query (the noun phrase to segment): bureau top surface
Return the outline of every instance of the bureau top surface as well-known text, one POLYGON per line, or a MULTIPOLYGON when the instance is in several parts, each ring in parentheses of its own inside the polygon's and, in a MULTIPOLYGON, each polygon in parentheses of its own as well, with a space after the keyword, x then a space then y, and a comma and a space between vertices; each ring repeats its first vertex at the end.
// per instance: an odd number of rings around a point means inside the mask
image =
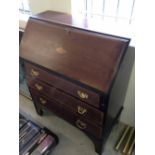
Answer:
POLYGON ((113 36, 108 35, 89 30, 87 26, 88 20, 81 19, 83 21, 81 25, 75 24, 79 19, 73 17, 69 15, 62 13, 48 11, 30 18, 24 33, 20 46, 20 57, 40 65, 48 69, 80 82, 103 92, 107 93, 117 72, 120 63, 124 53, 129 43, 129 39, 113 36))

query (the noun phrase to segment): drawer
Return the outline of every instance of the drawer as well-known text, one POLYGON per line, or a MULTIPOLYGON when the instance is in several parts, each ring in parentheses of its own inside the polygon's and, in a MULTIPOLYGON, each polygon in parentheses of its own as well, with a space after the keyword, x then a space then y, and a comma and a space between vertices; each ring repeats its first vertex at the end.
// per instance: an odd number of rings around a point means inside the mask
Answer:
POLYGON ((55 101, 50 99, 44 95, 41 94, 32 89, 30 89, 33 100, 35 102, 45 108, 46 108, 51 111, 55 113, 61 117, 77 127, 82 130, 89 133, 97 138, 101 138, 102 136, 102 128, 85 119, 80 117, 80 116, 75 113, 68 110, 68 107, 61 103, 55 102, 55 101))
POLYGON ((94 122, 95 123, 101 125, 103 124, 104 113, 96 109, 81 101, 76 98, 69 95, 59 90, 44 83, 39 80, 34 79, 30 78, 28 78, 28 83, 31 88, 35 89, 40 92, 45 94, 45 95, 50 97, 51 99, 61 103, 61 102, 67 106, 70 111, 74 111, 73 112, 78 114, 79 115, 83 118, 87 119, 94 122))
POLYGON ((25 63, 25 67, 27 75, 33 78, 33 79, 37 78, 51 85, 52 85, 57 88, 63 90, 63 91, 68 93, 78 98, 83 101, 92 105, 98 108, 100 107, 100 94, 99 94, 95 92, 82 87, 79 85, 69 81, 60 76, 56 75, 52 73, 50 73, 42 69, 41 68, 31 64, 27 63, 25 63))

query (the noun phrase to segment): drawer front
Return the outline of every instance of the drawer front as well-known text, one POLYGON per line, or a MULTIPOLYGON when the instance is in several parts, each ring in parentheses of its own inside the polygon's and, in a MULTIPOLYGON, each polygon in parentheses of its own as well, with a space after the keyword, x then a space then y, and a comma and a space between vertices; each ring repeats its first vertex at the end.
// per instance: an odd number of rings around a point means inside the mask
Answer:
POLYGON ((62 77, 57 76, 44 70, 40 68, 35 66, 28 63, 25 63, 25 66, 27 75, 35 79, 36 78, 37 78, 47 83, 52 85, 57 88, 63 90, 63 91, 68 93, 78 98, 83 101, 88 103, 91 104, 91 105, 99 108, 100 99, 100 95, 98 93, 85 89, 80 86, 62 78, 62 77))
POLYGON ((28 78, 28 83, 31 88, 35 89, 40 92, 46 94, 47 97, 48 95, 51 99, 56 101, 57 102, 63 102, 68 108, 69 109, 75 113, 76 113, 82 117, 91 121, 92 121, 97 124, 102 125, 103 123, 103 119, 104 115, 103 112, 100 111, 94 108, 79 100, 59 90, 44 83, 39 80, 34 79, 30 78, 28 78))
POLYGON ((48 109, 49 110, 50 110, 63 118, 77 127, 82 130, 89 133, 97 138, 101 138, 102 136, 102 128, 92 123, 87 120, 82 118, 78 115, 75 113, 68 110, 68 106, 67 108, 64 104, 56 102, 55 101, 50 99, 44 95, 35 91, 36 90, 31 89, 31 94, 34 101, 35 102, 48 109))

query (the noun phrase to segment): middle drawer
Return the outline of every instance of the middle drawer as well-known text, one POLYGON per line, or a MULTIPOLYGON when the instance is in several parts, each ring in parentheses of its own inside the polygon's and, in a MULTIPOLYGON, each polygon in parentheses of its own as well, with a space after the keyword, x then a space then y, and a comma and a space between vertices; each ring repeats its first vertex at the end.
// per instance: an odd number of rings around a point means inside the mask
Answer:
POLYGON ((59 90, 56 88, 46 84, 47 83, 42 82, 39 80, 34 79, 30 78, 27 78, 28 82, 28 85, 32 88, 40 92, 45 94, 45 95, 50 97, 52 99, 56 101, 61 103, 62 102, 67 106, 70 111, 74 112, 81 116, 83 116, 82 117, 94 122, 95 124, 102 125, 103 123, 104 113, 90 106, 74 97, 71 96, 64 92, 59 90))

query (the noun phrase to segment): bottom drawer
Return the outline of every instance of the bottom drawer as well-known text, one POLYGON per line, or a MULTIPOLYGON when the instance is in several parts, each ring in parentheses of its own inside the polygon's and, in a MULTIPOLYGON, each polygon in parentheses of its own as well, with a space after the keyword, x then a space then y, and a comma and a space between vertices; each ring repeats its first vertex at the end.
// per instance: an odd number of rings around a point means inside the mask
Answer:
POLYGON ((41 105, 42 107, 46 108, 51 111, 62 117, 64 119, 71 123, 80 129, 84 131, 89 133, 97 138, 101 138, 102 136, 102 128, 82 118, 75 113, 68 110, 66 106, 64 104, 53 101, 47 97, 39 93, 34 90, 31 89, 30 91, 31 91, 32 98, 36 103, 41 105))

